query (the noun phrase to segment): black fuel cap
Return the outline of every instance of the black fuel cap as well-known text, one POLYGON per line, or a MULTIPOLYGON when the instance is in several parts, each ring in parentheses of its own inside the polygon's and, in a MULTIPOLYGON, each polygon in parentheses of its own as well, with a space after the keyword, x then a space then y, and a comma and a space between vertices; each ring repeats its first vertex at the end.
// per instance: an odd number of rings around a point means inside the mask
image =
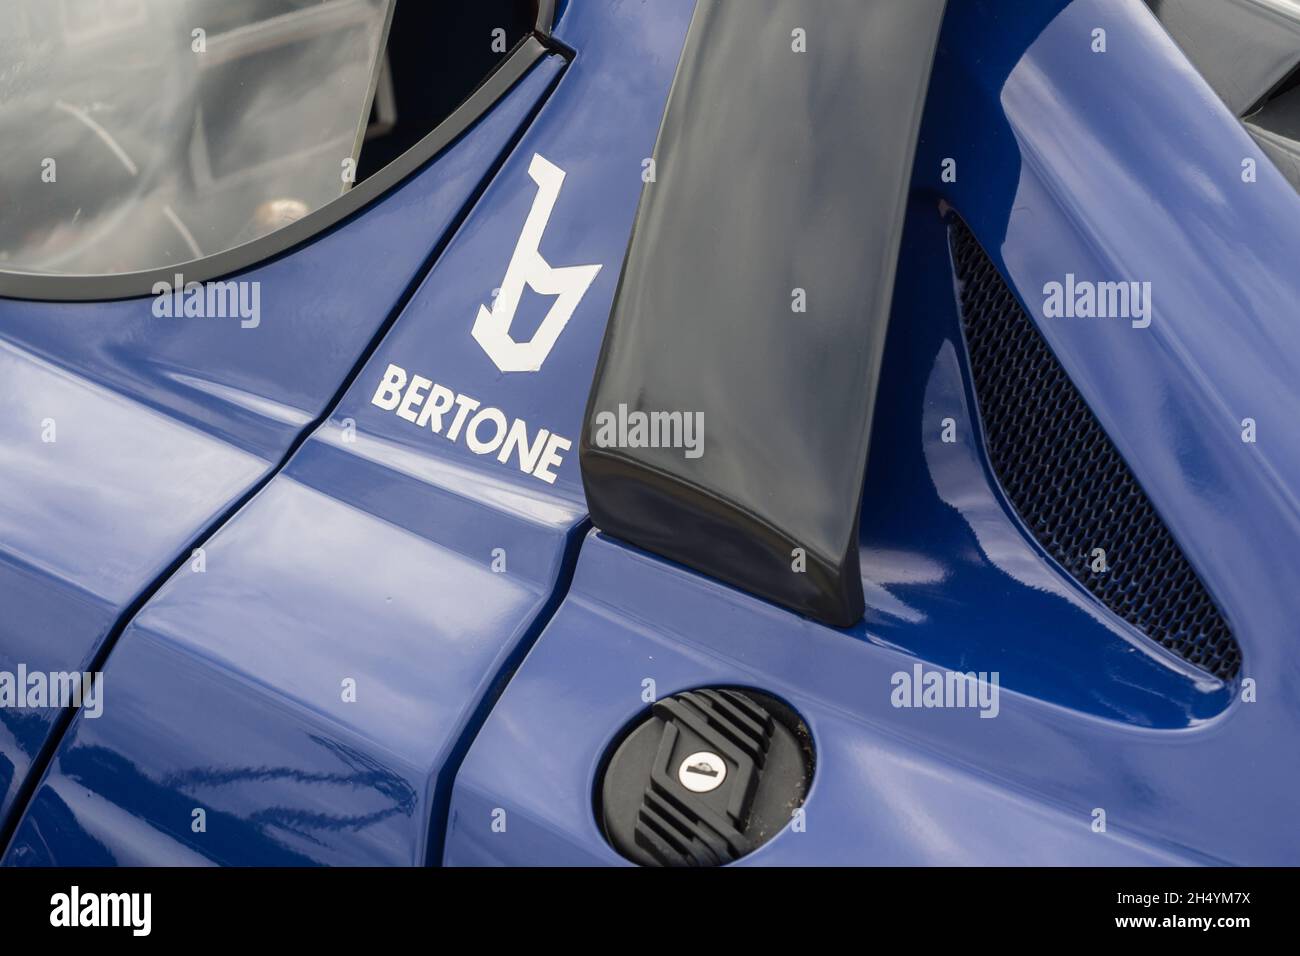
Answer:
POLYGON ((788 706, 765 694, 747 689, 702 689, 678 694, 655 703, 650 714, 621 741, 608 762, 600 789, 599 815, 607 839, 624 857, 646 866, 712 866, 732 862, 759 847, 783 828, 803 802, 813 773, 813 747, 807 727, 788 706))

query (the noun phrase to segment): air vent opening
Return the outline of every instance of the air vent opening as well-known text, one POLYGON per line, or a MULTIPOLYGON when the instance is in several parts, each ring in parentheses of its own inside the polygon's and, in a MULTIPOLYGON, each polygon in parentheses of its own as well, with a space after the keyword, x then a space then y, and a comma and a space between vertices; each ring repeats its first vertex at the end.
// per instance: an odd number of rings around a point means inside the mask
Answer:
POLYGON ((990 258, 966 225, 955 218, 950 228, 951 253, 959 285, 961 321, 987 456, 1007 501, 1044 550, 1110 610, 1173 653, 1224 681, 1234 678, 1240 669, 1241 650, 1228 624, 1119 453, 990 258), (1091 570, 1096 547, 1105 550, 1107 571, 1091 570))

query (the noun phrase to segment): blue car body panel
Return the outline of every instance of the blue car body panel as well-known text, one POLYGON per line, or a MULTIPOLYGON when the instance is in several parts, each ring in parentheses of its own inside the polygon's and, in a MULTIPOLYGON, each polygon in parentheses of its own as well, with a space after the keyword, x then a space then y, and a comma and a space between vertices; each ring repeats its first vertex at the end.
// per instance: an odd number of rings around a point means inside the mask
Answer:
POLYGON ((862 563, 868 610, 862 626, 837 632, 595 534, 583 547, 571 591, 479 734, 456 781, 445 860, 449 864, 616 863, 592 812, 601 756, 640 712, 646 679, 659 697, 700 686, 750 686, 782 697, 808 721, 819 756, 804 816, 740 864, 1007 864, 1296 863, 1300 834, 1290 822, 1300 772, 1290 754, 1300 731, 1300 702, 1291 687, 1300 659, 1294 625, 1300 435, 1277 415, 1300 406, 1295 317, 1300 275, 1292 264, 1300 200, 1140 3, 1078 0, 1074 3, 950 4, 923 125, 863 502, 862 563), (1242 676, 1228 685, 1186 666, 1090 599, 1033 541, 1007 506, 983 457, 962 347, 942 212, 950 207, 964 218, 1000 266, 1231 622, 1244 651, 1242 676), (1152 326, 1043 318, 1040 290, 1069 271, 1088 278, 1150 279, 1155 292, 1152 326), (971 711, 897 709, 891 703, 892 675, 917 665, 1001 673, 1003 694, 996 720, 971 711), (1242 443, 1242 418, 1271 423, 1259 444, 1242 443), (943 158, 959 157, 957 183, 941 182, 943 158), (1243 157, 1259 162, 1257 183, 1239 177, 1243 157), (954 418, 959 442, 940 442, 943 418, 954 418), (1095 28, 1108 32, 1106 54, 1091 51, 1095 28), (503 832, 490 826, 499 807, 510 822, 503 832), (1257 700, 1242 700, 1243 681, 1256 683, 1257 700))
POLYGON ((888 411, 877 418, 871 443, 892 452, 869 469, 864 492, 865 500, 907 502, 902 508, 863 509, 859 555, 868 606, 863 629, 868 637, 949 669, 998 671, 1002 687, 1086 713, 1135 725, 1176 729, 1208 721, 1229 705, 1233 688, 1163 649, 1093 598, 1037 544, 1005 502, 984 456, 975 398, 966 366, 948 255, 948 235, 934 196, 919 195, 913 200, 896 289, 898 322, 892 327, 878 399, 888 411))
MULTIPOLYGON (((0 507, 0 608, 0 667, 87 668, 124 615, 132 617, 104 665, 105 714, 73 719, 25 809, 14 802, 55 722, 47 712, 0 711, 0 814, 24 812, 2 862, 10 865, 160 863, 624 864, 600 833, 593 800, 606 750, 655 697, 703 686, 750 686, 786 700, 810 726, 818 758, 803 816, 740 864, 1296 864, 1300 653, 1295 631, 1300 507, 1300 435, 1286 417, 1300 405, 1295 248, 1300 198, 1137 0, 950 2, 920 137, 864 491, 860 552, 867 617, 852 629, 831 629, 588 529, 575 444, 636 201, 694 3, 560 2, 553 36, 576 54, 544 61, 460 143, 370 209, 299 251, 255 270, 285 305, 267 309, 260 334, 144 322, 148 300, 76 306, 0 301, 0 386, 16 411, 0 416, 0 464, 11 481, 0 507), (1243 649, 1242 675, 1226 683, 1185 664, 1100 605, 1035 543, 1005 499, 985 456, 961 334, 944 215, 960 214, 1001 269, 1229 621, 1243 649), (603 266, 540 372, 500 373, 469 334, 477 308, 491 303, 537 189, 527 170, 538 154, 567 173, 540 249, 552 264, 603 266), (391 363, 574 441, 550 484, 378 408, 371 400, 391 363), (1044 318, 1040 289, 1065 275, 1152 281, 1152 325, 1044 318), (1000 673, 1000 711, 894 708, 891 677, 919 666, 1000 673), (332 408, 331 398, 465 202, 542 99, 544 104, 384 338, 332 408), (183 564, 140 609, 132 606, 216 522, 201 575, 183 564), (29 434, 54 417, 60 440, 35 460, 29 434), (1258 421, 1259 442, 1241 442, 1245 417, 1258 421), (1258 181, 1241 181, 1242 159, 1257 160, 1258 181), (296 437, 327 415, 278 470, 296 437), (948 157, 958 158, 956 182, 939 176, 948 157), (959 439, 938 440, 947 417, 959 439)), ((545 299, 521 305, 516 339, 542 317, 545 299)))
MULTIPOLYGON (((347 392, 279 474, 207 542, 204 573, 183 566, 140 611, 117 643, 102 677, 113 702, 99 719, 76 718, 26 812, 5 859, 14 864, 192 863, 263 864, 417 864, 440 857, 446 800, 468 737, 563 589, 586 521, 575 447, 589 384, 642 182, 642 158, 649 156, 692 8, 691 2, 587 6, 570 11, 561 22, 578 53, 529 128, 347 392), (539 373, 501 373, 469 333, 478 309, 491 303, 538 190, 528 171, 538 154, 566 173, 539 250, 555 265, 599 263, 603 265, 539 373), (371 404, 390 362, 574 442, 548 482, 398 416, 371 404), (205 810, 206 831, 193 831, 195 809, 205 810), (355 701, 344 701, 345 681, 355 682, 355 701)), ((539 295, 522 302, 511 334, 522 342, 550 303, 539 295)))
MULTIPOLYGON (((6 483, 0 513, 0 670, 58 671, 93 670, 108 635, 141 594, 182 557, 201 534, 279 465, 295 440, 324 414, 346 377, 553 80, 560 65, 543 62, 482 121, 435 161, 379 202, 309 245, 242 275, 261 286, 261 320, 257 327, 241 328, 238 318, 157 318, 150 298, 83 304, 0 300, 0 383, 7 411, 0 419, 0 471, 6 483), (40 440, 49 420, 54 442, 40 440)), ((51 734, 55 710, 0 709, 0 833, 30 768, 51 734)))
POLYGON ((801 832, 791 826, 735 865, 1010 864, 1028 861, 1118 865, 1178 863, 1177 849, 1142 840, 1117 822, 1103 839, 1091 833, 1088 800, 1074 790, 1048 802, 987 773, 987 754, 1001 744, 1014 743, 1027 763, 1049 754, 1058 764, 1076 714, 1004 691, 997 719, 984 720, 973 710, 896 711, 890 705, 890 675, 912 666, 912 656, 810 621, 792 621, 788 612, 593 533, 582 549, 571 591, 475 740, 456 780, 444 862, 448 865, 615 864, 622 860, 603 839, 593 811, 595 782, 606 748, 645 707, 642 697, 648 679, 659 698, 700 686, 755 687, 782 698, 800 713, 812 733, 818 756, 801 832), (493 826, 503 810, 506 827, 493 826))

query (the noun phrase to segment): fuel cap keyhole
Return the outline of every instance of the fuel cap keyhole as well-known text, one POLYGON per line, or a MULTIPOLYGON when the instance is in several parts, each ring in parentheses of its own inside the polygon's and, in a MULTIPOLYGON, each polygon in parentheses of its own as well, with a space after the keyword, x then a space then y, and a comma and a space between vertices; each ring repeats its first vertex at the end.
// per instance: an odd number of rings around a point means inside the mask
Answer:
POLYGON ((726 777, 726 765, 722 758, 711 752, 702 751, 691 754, 683 761, 678 772, 678 779, 688 790, 698 793, 710 792, 722 784, 726 777))

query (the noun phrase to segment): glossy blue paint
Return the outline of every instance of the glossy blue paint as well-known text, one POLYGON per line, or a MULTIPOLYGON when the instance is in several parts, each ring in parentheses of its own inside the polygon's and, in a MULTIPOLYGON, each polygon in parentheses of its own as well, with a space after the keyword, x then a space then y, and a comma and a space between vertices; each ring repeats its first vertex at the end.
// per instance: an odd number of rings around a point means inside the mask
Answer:
POLYGON ((864 501, 862 555, 869 616, 859 628, 836 632, 596 535, 583 545, 571 590, 472 745, 454 788, 445 863, 620 863, 598 832, 591 805, 601 755, 642 709, 643 680, 653 678, 658 696, 704 685, 751 685, 785 698, 809 723, 819 752, 803 833, 788 828, 741 865, 842 863, 1121 864, 1204 862, 1295 864, 1300 858, 1293 797, 1300 782, 1294 747, 1300 732, 1300 648, 1295 639, 1300 436, 1284 416, 1300 405, 1295 313, 1300 277, 1293 264, 1300 200, 1140 4, 1108 0, 951 4, 927 107, 864 501), (978 452, 943 243, 940 199, 960 213, 1005 272, 1235 629, 1258 700, 1243 702, 1239 686, 1201 679, 1089 601, 1018 529, 978 452), (892 707, 892 676, 920 661, 967 670, 999 670, 1004 677, 998 717, 982 720, 976 711, 892 707), (1042 285, 1065 276, 1153 282, 1154 320, 1146 330, 1119 321, 1046 319, 1042 285), (937 421, 955 417, 962 441, 939 448, 937 421), (1259 443, 1241 442, 1241 418, 1260 422, 1259 443), (958 182, 940 181, 942 158, 957 158, 958 182), (1258 162, 1258 182, 1240 181, 1244 157, 1258 162), (1107 30, 1107 53, 1091 52, 1092 29, 1107 30), (505 833, 487 825, 494 807, 507 811, 505 833), (1106 810, 1106 832, 1093 832, 1094 809, 1106 810))
MULTIPOLYGON (((578 52, 555 93, 355 382, 281 472, 207 543, 207 571, 179 571, 136 616, 108 659, 104 717, 75 719, 12 842, 4 863, 276 863, 621 864, 597 830, 592 804, 601 755, 639 712, 646 678, 660 696, 708 684, 752 685, 788 700, 810 725, 819 754, 802 833, 789 828, 743 863, 1295 863, 1299 652, 1294 636, 1300 437, 1284 418, 1297 404, 1295 233, 1300 201, 1138 2, 1091 0, 951 4, 921 139, 864 499, 861 551, 868 617, 855 629, 832 630, 596 534, 585 536, 576 455, 567 455, 552 486, 374 408, 369 399, 389 361, 574 439, 640 182, 691 6, 683 3, 560 3, 555 35, 578 52), (1028 539, 1002 500, 980 450, 944 248, 941 200, 962 215, 1004 270, 1235 628, 1259 701, 1185 667, 1093 602, 1028 539), (537 151, 568 173, 541 249, 554 265, 600 262, 603 269, 539 374, 498 374, 467 334, 477 307, 490 301, 535 190, 525 170, 537 151), (1044 318, 1040 288, 1065 275, 1153 282, 1152 327, 1044 318), (999 715, 892 707, 892 676, 917 664, 1001 673, 999 715), (935 441, 942 417, 956 419, 958 443, 935 441), (1260 422, 1258 444, 1239 441, 1244 416, 1260 422), (1257 159, 1259 181, 1240 183, 1241 158, 1257 159), (958 159, 958 182, 940 182, 942 158, 958 159), (1091 53, 1093 28, 1107 29, 1108 52, 1091 53), (340 700, 343 678, 357 680, 357 702, 340 700), (490 570, 495 547, 505 549, 507 574, 490 570), (207 810, 207 832, 192 832, 193 809, 207 810), (495 694, 529 645, 533 647, 498 700, 495 694), (1094 808, 1106 809, 1107 832, 1093 833, 1094 808)), ((0 503, 0 607, 20 607, 18 625, 0 624, 0 659, 72 661, 148 581, 268 468, 320 409, 271 377, 245 381, 153 367, 139 333, 95 347, 34 338, 46 326, 1 304, 0 387, 23 415, 0 417, 0 458, 20 493, 0 503), (64 444, 65 417, 109 424, 115 443, 64 444), (60 459, 32 457, 43 407, 58 411, 60 459)), ((360 232, 364 215, 332 235, 358 261, 333 265, 362 302, 403 237, 360 232)), ((6 713, 0 751, 24 773, 40 715, 6 713)), ((337 362, 339 381, 359 351, 331 338, 304 344, 337 362)), ((522 339, 546 303, 525 300, 515 332, 522 339)))
POLYGON ((954 670, 999 671, 1002 686, 1071 708, 1140 726, 1183 727, 1211 718, 1228 706, 1233 688, 1161 648, 1101 604, 1045 554, 1002 498, 984 455, 973 390, 965 363, 945 222, 936 196, 921 193, 911 202, 895 289, 896 308, 885 358, 872 437, 873 460, 864 488, 860 558, 867 608, 862 636, 954 670), (872 507, 873 502, 905 502, 904 507, 872 507), (951 441, 944 441, 946 419, 951 419, 951 441))
POLYGON ((957 66, 953 82, 981 88, 982 114, 952 112, 945 121, 928 123, 918 159, 918 186, 946 199, 968 221, 1015 286, 1049 342, 1230 620, 1243 648, 1246 676, 1286 670, 1294 624, 1294 553, 1300 534, 1300 512, 1294 491, 1300 467, 1300 437, 1280 416, 1297 405, 1300 358, 1294 345, 1299 276, 1291 264, 1300 200, 1143 7, 1137 5, 1100 1, 1069 4, 1056 16, 1042 16, 1029 49, 1004 79, 973 63, 957 66), (1151 328, 1136 329, 1124 321, 1045 319, 1042 286, 1068 273, 1087 278, 1150 281, 1154 304, 1151 328), (939 182, 940 157, 973 150, 972 177, 947 187, 939 182), (1097 55, 1077 39, 1098 27, 1108 30, 1109 52, 1097 55), (1268 434, 1255 444, 1242 443, 1242 420, 1252 416, 1268 434), (1258 182, 1242 182, 1242 159, 1258 162, 1258 182))
MULTIPOLYGON (((0 300, 0 472, 6 485, 0 507, 0 671, 88 670, 100 656, 105 638, 140 595, 183 555, 202 532, 278 465, 296 438, 324 412, 358 359, 560 70, 556 59, 541 64, 499 103, 497 109, 415 176, 349 221, 285 256, 236 277, 260 284, 260 323, 243 329, 238 319, 154 318, 151 298, 102 303, 43 303, 0 300), (45 443, 46 419, 53 422, 55 442, 45 443)), ((0 834, 14 808, 15 796, 53 728, 58 709, 0 708, 0 834)))
MULTIPOLYGON (((11 864, 85 863, 416 864, 440 858, 446 802, 467 741, 563 591, 585 520, 576 452, 563 454, 553 485, 373 405, 371 400, 390 362, 555 434, 575 439, 641 185, 641 159, 650 154, 693 4, 683 0, 651 6, 632 2, 570 6, 563 21, 577 54, 539 114, 342 399, 275 478, 210 539, 202 575, 183 567, 149 601, 117 642, 104 674, 109 697, 100 719, 75 719, 15 834, 4 862, 11 864), (599 263, 603 266, 539 372, 502 374, 469 334, 478 308, 491 303, 538 189, 527 172, 538 153, 567 173, 540 247, 553 266, 599 263), (191 829, 195 808, 206 810, 206 832, 191 829), (356 702, 342 700, 346 680, 355 681, 356 702)), ((552 300, 530 294, 521 307, 511 334, 525 340, 552 300)))
POLYGON ((1300 575, 1294 559, 1300 536, 1300 433, 1287 419, 1300 402, 1300 350, 1295 346, 1300 273, 1294 266, 1300 198, 1141 5, 1101 1, 1072 4, 1048 25, 998 92, 998 104, 1009 119, 1002 141, 1020 157, 1007 212, 995 213, 990 195, 966 186, 950 198, 1001 262, 1051 345, 1227 616, 1243 648, 1245 674, 1265 681, 1294 667, 1296 596, 1300 575), (1043 284, 1066 274, 1151 282, 1154 306, 1151 327, 1137 330, 1125 321, 1043 319, 1043 284), (1100 24, 1114 37, 1104 70, 1077 36, 1100 24), (1256 418, 1262 436, 1255 445, 1242 442, 1242 419, 1256 418), (1242 182, 1242 159, 1258 162, 1258 182, 1242 182))
POLYGON ((738 865, 1087 863, 1116 865, 1179 862, 1180 854, 1136 837, 1118 818, 1104 837, 1090 833, 1091 794, 1076 790, 1055 801, 1035 799, 982 772, 983 756, 1012 737, 1020 747, 1033 745, 1033 760, 1068 743, 1064 732, 1079 715, 1004 691, 998 718, 983 720, 974 710, 894 710, 889 703, 892 672, 911 668, 914 658, 806 620, 594 533, 583 546, 571 591, 479 734, 456 780, 445 858, 446 865, 593 865, 625 862, 603 841, 593 812, 594 784, 602 756, 622 728, 646 709, 641 697, 647 678, 661 697, 700 686, 752 686, 777 695, 798 710, 812 732, 818 755, 802 833, 789 827, 738 865), (491 827, 495 808, 504 809, 508 826, 500 833, 491 827))

